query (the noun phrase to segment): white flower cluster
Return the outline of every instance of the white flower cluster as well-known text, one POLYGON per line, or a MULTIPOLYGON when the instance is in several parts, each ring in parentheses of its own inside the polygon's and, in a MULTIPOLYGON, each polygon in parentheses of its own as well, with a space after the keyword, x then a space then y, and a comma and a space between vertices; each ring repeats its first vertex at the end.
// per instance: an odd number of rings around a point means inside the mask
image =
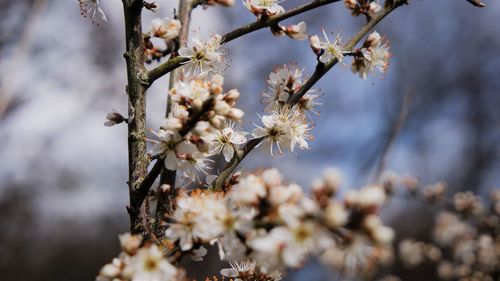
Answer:
POLYGON ((351 10, 353 16, 357 16, 363 14, 369 17, 374 17, 380 13, 383 9, 384 8, 380 5, 378 0, 364 0, 360 1, 356 0, 344 0, 344 3, 346 7, 350 10, 351 10))
POLYGON ((169 262, 166 258, 163 251, 157 245, 152 245, 140 247, 142 242, 142 236, 127 234, 120 235, 120 240, 122 249, 122 253, 110 263, 103 266, 98 275, 95 281, 127 281, 162 280, 166 281, 181 280, 184 273, 178 269, 169 262))
POLYGON ((382 73, 384 73, 388 70, 390 55, 388 41, 381 37, 379 33, 375 31, 370 34, 366 40, 363 46, 359 51, 354 60, 352 64, 351 69, 353 73, 358 73, 361 78, 366 79, 368 74, 374 72, 377 70, 382 73))
POLYGON ((152 156, 164 159, 165 167, 171 170, 182 169, 185 177, 194 180, 198 180, 198 172, 206 174, 211 161, 208 157, 222 152, 226 159, 230 159, 238 145, 246 141, 245 133, 238 131, 230 121, 239 121, 243 116, 243 112, 235 106, 240 93, 234 89, 223 93, 223 78, 219 75, 213 75, 209 81, 193 78, 189 80, 176 82, 170 92, 172 102, 171 111, 158 132, 151 131, 157 138, 148 140, 154 144, 150 152, 152 156))
POLYGON ((148 31, 147 35, 151 37, 155 37, 163 39, 168 41, 176 38, 179 34, 181 27, 181 22, 176 19, 170 19, 166 17, 164 18, 156 18, 151 21, 148 31))
POLYGON ((107 22, 107 19, 105 14, 100 5, 100 0, 79 0, 80 12, 83 17, 91 19, 93 23, 99 25, 102 23, 107 22))
POLYGON ((282 1, 283 0, 243 0, 243 3, 248 10, 249 10, 259 18, 259 19, 263 17, 269 17, 279 15, 284 13, 285 12, 284 8, 278 3, 282 1))
POLYGON ((500 199, 500 191, 493 192, 490 206, 486 206, 479 197, 470 192, 459 192, 454 195, 452 200, 448 201, 445 197, 446 186, 442 181, 432 185, 427 186, 422 189, 411 189, 412 194, 427 203, 433 206, 446 208, 446 211, 438 212, 432 232, 432 241, 427 243, 410 239, 403 240, 399 245, 399 256, 404 265, 409 268, 414 268, 425 263, 437 264, 437 274, 440 280, 477 280, 494 281, 499 271, 500 249, 500 230, 498 226, 500 211, 499 205, 500 199))
MULTIPOLYGON (((275 16, 278 16, 286 12, 283 7, 278 4, 283 1, 277 0, 243 0, 243 3, 247 9, 251 11, 259 19, 275 16)), ((307 39, 307 25, 303 20, 297 24, 294 24, 286 26, 281 25, 278 23, 270 27, 272 33, 276 36, 281 36, 286 35, 293 39, 299 40, 303 40, 307 39)))
MULTIPOLYGON (((332 264, 331 251, 343 252, 350 257, 344 261, 347 268, 354 257, 358 269, 366 265, 365 261, 377 262, 379 252, 392 241, 392 231, 381 223, 375 212, 380 203, 377 195, 372 199, 373 193, 362 190, 363 202, 372 202, 369 209, 361 209, 362 205, 344 200, 335 199, 332 189, 337 187, 330 171, 323 181, 316 181, 315 196, 310 198, 304 195, 301 187, 295 184, 288 184, 283 181, 283 177, 275 168, 258 173, 240 177, 230 186, 228 193, 197 190, 190 193, 181 193, 176 200, 176 208, 169 220, 166 236, 169 242, 176 243, 180 252, 189 253, 198 245, 218 243, 220 258, 232 262, 234 267, 221 271, 223 275, 231 278, 250 274, 264 274, 277 277, 269 280, 279 280, 279 271, 288 267, 295 268, 300 267, 310 255, 323 255, 323 261, 332 264), (364 247, 373 249, 373 253, 364 251, 353 253, 350 247, 352 237, 356 237, 356 247, 364 247)), ((368 187, 370 191, 375 187, 368 187)))
POLYGON ((307 112, 317 113, 314 107, 321 104, 316 101, 319 95, 312 93, 315 91, 309 91, 303 95, 297 104, 291 106, 288 102, 292 96, 298 92, 303 85, 302 74, 302 70, 298 69, 295 65, 284 65, 277 68, 271 72, 267 81, 267 90, 262 94, 263 102, 267 104, 265 110, 266 114, 261 116, 262 126, 257 125, 251 134, 256 138, 264 138, 264 142, 270 147, 271 154, 273 154, 273 147, 277 147, 279 153, 282 153, 282 148, 288 148, 292 153, 297 145, 301 149, 309 149, 307 141, 312 139, 310 121, 307 115, 307 112))
POLYGON ((318 57, 318 61, 326 65, 333 61, 334 59, 342 63, 346 53, 355 56, 351 66, 352 73, 357 73, 361 78, 366 79, 368 74, 375 72, 377 70, 382 73, 386 72, 389 65, 389 61, 390 55, 388 42, 375 31, 369 35, 361 48, 356 50, 351 53, 347 52, 342 45, 340 35, 337 35, 334 41, 330 41, 325 31, 323 31, 324 35, 324 40, 322 40, 316 35, 309 37, 309 42, 312 50, 318 57))

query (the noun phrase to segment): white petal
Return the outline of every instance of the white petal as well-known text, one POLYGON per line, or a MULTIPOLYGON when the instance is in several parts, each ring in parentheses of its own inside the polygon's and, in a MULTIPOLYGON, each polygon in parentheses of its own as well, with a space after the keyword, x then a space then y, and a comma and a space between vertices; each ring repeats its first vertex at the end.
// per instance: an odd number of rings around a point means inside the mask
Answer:
POLYGON ((169 151, 166 156, 165 159, 165 165, 167 169, 172 170, 176 170, 177 166, 177 158, 175 152, 171 151, 169 151))
POLYGON ((223 154, 226 161, 226 162, 230 162, 233 157, 234 153, 234 150, 232 146, 230 145, 225 145, 223 149, 223 154))

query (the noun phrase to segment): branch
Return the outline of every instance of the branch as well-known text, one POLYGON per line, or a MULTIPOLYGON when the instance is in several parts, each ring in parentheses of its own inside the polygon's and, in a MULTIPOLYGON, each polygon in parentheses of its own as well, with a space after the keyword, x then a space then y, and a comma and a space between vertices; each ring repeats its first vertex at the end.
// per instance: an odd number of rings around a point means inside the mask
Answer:
MULTIPOLYGON (((156 220, 155 229, 159 229, 161 218, 165 212, 169 212, 173 209, 172 202, 176 195, 175 184, 177 172, 164 168, 161 174, 160 181, 160 186, 166 184, 170 186, 167 192, 159 191, 156 212, 156 220)), ((178 17, 181 23, 181 28, 178 39, 177 49, 173 53, 177 53, 178 49, 187 45, 189 33, 189 28, 191 12, 196 2, 192 0, 179 1, 179 13, 178 17)), ((192 117, 183 129, 179 132, 181 136, 185 136, 197 122, 200 116, 192 116, 192 117)), ((172 88, 177 81, 179 81, 181 72, 177 71, 172 71, 170 77, 169 84, 169 88, 172 88)), ((171 105, 171 100, 169 95, 167 95, 167 104, 165 117, 168 117, 171 105)), ((185 61, 189 60, 181 57, 174 58, 175 59, 179 59, 185 61)))
POLYGON ((415 94, 413 91, 406 94, 402 102, 398 117, 394 120, 392 125, 391 125, 389 133, 382 149, 380 159, 377 165, 376 171, 374 177, 374 182, 378 181, 385 167, 387 160, 387 156, 390 149, 394 143, 406 121, 411 102, 415 94))
POLYGON ((125 20, 126 50, 124 56, 126 60, 127 72, 127 93, 129 97, 128 140, 129 172, 129 177, 128 181, 129 189, 130 203, 128 210, 131 224, 130 228, 132 233, 139 233, 143 231, 140 219, 140 209, 145 197, 141 189, 141 185, 147 173, 147 169, 149 161, 146 152, 145 128, 146 110, 146 89, 143 76, 147 73, 144 64, 144 59, 141 16, 143 5, 142 1, 133 0, 123 1, 123 5, 125 20))
POLYGON ((275 25, 284 20, 308 11, 322 6, 340 1, 341 0, 316 0, 309 3, 292 9, 280 15, 275 16, 264 19, 258 20, 253 23, 244 26, 236 29, 223 35, 223 42, 226 43, 247 34, 257 30, 275 25))
MULTIPOLYGON (((265 138, 259 138, 257 139, 253 139, 246 143, 244 147, 237 151, 234 157, 226 166, 214 181, 209 188, 211 190, 220 190, 226 180, 233 172, 239 164, 251 150, 257 146, 265 138)), ((287 102, 287 104, 293 105, 300 101, 301 97, 311 89, 314 84, 330 70, 334 66, 338 63, 338 59, 333 59, 332 61, 325 65, 318 61, 318 63, 313 74, 302 86, 299 91, 291 96, 287 102)), ((349 52, 354 48, 357 43, 373 29, 373 27, 394 10, 401 5, 402 1, 398 1, 395 5, 384 9, 381 13, 374 17, 362 28, 354 36, 345 46, 345 50, 349 52)))
POLYGON ((474 6, 479 7, 481 8, 487 6, 479 0, 465 0, 470 3, 474 6))
MULTIPOLYGON (((280 15, 261 19, 254 22, 231 31, 222 36, 222 44, 226 43, 249 33, 268 27, 275 25, 284 20, 297 15, 322 6, 340 1, 341 0, 315 0, 309 3, 290 10, 280 15)), ((166 62, 149 71, 148 78, 148 83, 151 84, 156 80, 166 74, 182 65, 182 63, 187 62, 188 59, 180 57, 173 57, 166 62)))

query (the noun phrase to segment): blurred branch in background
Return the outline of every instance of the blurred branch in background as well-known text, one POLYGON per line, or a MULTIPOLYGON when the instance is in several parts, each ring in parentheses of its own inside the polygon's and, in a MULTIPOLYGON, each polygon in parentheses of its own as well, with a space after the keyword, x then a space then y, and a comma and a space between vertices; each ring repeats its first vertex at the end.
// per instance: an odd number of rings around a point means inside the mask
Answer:
POLYGON ((411 91, 405 95, 402 102, 400 106, 400 110, 397 118, 393 120, 392 124, 388 133, 387 138, 383 146, 378 163, 377 162, 374 177, 372 182, 376 182, 379 180, 382 173, 386 167, 387 159, 389 152, 391 148, 395 142, 400 132, 404 126, 408 116, 410 109, 412 100, 415 96, 415 91, 411 91))
POLYGON ((48 4, 48 0, 34 0, 31 6, 30 10, 26 19, 18 42, 9 61, 5 73, 0 80, 0 121, 4 115, 9 111, 10 107, 16 105, 14 96, 20 74, 21 69, 25 63, 27 55, 29 52, 33 42, 33 37, 40 17, 44 12, 48 4))

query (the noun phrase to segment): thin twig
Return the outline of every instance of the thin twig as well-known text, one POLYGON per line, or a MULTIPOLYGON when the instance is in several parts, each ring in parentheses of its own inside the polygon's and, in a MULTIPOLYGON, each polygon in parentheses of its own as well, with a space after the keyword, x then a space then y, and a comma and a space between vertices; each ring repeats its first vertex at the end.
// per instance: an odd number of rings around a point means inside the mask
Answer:
POLYGON ((387 138, 382 149, 381 155, 374 175, 374 182, 378 181, 385 167, 387 160, 388 152, 389 152, 407 119, 410 106, 412 100, 414 96, 414 92, 412 91, 406 94, 402 102, 398 117, 393 123, 390 130, 387 138))
MULTIPOLYGON (((280 15, 258 20, 229 32, 222 36, 222 44, 229 42, 235 39, 252 32, 275 25, 284 20, 308 11, 322 6, 340 1, 341 0, 316 0, 309 3, 290 10, 280 15)), ((148 78, 148 83, 151 84, 156 80, 166 74, 182 65, 182 63, 187 62, 189 59, 181 57, 173 57, 164 63, 149 71, 148 78)))
MULTIPOLYGON (((247 142, 245 146, 236 152, 234 157, 226 166, 210 186, 209 189, 214 190, 220 190, 226 180, 233 172, 239 164, 252 149, 262 142, 266 138, 256 138, 258 139, 253 139, 247 142)), ((319 61, 313 74, 302 86, 299 91, 291 96, 287 102, 288 104, 293 105, 300 101, 301 97, 309 91, 315 83, 329 71, 332 67, 338 63, 338 59, 334 59, 325 65, 320 62, 319 61)), ((354 36, 346 45, 344 49, 347 51, 351 51, 360 40, 370 32, 373 28, 378 23, 395 9, 402 4, 397 4, 393 6, 385 8, 381 13, 374 17, 362 28, 354 36)))

